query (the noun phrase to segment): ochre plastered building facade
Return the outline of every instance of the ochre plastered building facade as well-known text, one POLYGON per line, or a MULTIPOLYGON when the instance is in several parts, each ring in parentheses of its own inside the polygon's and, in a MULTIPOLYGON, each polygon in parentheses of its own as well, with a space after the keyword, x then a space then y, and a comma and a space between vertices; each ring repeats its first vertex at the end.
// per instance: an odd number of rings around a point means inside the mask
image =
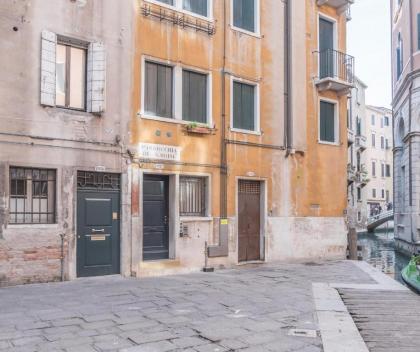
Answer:
POLYGON ((346 121, 348 89, 352 86, 352 58, 346 57, 346 28, 348 1, 308 1, 290 2, 289 9, 285 3, 273 0, 255 1, 255 31, 246 31, 235 27, 232 1, 211 1, 207 18, 198 17, 180 8, 178 3, 168 6, 157 1, 139 1, 139 10, 136 22, 133 97, 130 131, 131 164, 129 169, 132 191, 132 274, 139 276, 200 269, 207 262, 208 266, 230 266, 242 262, 344 258, 346 246, 346 228, 345 224, 346 198, 347 132, 346 121), (149 261, 145 259, 150 242, 150 214, 154 211, 147 195, 150 178, 168 188, 167 203, 167 253, 162 255, 163 261, 149 261), (183 118, 182 107, 183 70, 192 70, 207 76, 207 110, 206 133, 191 132, 196 126, 183 118), (151 89, 146 77, 147 63, 162 65, 171 71, 173 105, 170 117, 149 116, 145 90, 151 89), (255 124, 252 132, 234 128, 233 82, 241 82, 254 87, 255 124), (180 210, 183 189, 182 180, 185 176, 205 178, 205 214, 198 216, 184 216, 180 210), (319 61, 323 60, 319 44, 319 19, 331 22, 332 47, 327 57, 336 61, 320 78, 319 61), (320 100, 334 106, 333 141, 320 141, 320 100), (178 148, 178 160, 169 160, 144 151, 151 146, 155 148, 178 148), (255 188, 256 196, 246 195, 248 187, 255 188), (201 28, 190 28, 182 23, 193 23, 201 28), (258 238, 247 232, 248 227, 258 238))

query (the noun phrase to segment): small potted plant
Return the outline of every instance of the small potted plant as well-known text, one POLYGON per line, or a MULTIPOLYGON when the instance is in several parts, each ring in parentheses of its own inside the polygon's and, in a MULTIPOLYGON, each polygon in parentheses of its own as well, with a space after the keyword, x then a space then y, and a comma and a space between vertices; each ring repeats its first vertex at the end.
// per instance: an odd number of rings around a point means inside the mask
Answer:
POLYGON ((196 122, 192 122, 186 125, 186 130, 188 133, 203 134, 211 134, 213 130, 212 128, 206 125, 199 124, 196 122))

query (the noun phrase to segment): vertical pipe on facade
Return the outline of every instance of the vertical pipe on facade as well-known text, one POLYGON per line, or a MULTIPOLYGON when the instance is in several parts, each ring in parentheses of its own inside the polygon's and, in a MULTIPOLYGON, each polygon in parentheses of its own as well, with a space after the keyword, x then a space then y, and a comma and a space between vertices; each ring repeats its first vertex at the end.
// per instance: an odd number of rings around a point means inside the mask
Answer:
MULTIPOLYGON (((222 219, 227 217, 227 158, 225 128, 226 130, 226 104, 225 93, 226 89, 225 85, 226 75, 226 25, 227 27, 226 18, 226 1, 223 1, 223 65, 221 75, 222 75, 221 80, 221 108, 222 112, 221 119, 221 157, 220 180, 220 218, 222 219)), ((219 223, 220 226, 220 220, 219 223)))
POLYGON ((291 100, 292 94, 291 89, 292 87, 291 76, 291 18, 292 10, 290 0, 284 0, 284 18, 284 52, 285 62, 284 66, 285 70, 284 74, 285 78, 285 94, 284 92, 285 99, 284 108, 285 122, 284 127, 285 131, 284 136, 284 142, 286 149, 286 156, 287 158, 290 154, 293 147, 293 127, 291 107, 291 100))
MULTIPOLYGON (((409 0, 409 24, 410 28, 409 32, 410 46, 410 76, 413 71, 414 68, 413 63, 413 53, 414 55, 413 46, 413 32, 412 9, 412 0, 409 0)), ((412 150, 411 137, 408 141, 409 145, 408 144, 409 150, 409 204, 412 208, 412 199, 413 201, 412 192, 413 189, 412 184, 412 150)), ((412 95, 413 81, 411 77, 410 77, 409 96, 409 117, 408 132, 412 131, 411 130, 412 112, 412 95)), ((416 242, 415 236, 413 230, 413 218, 410 210, 410 229, 412 242, 416 242)))

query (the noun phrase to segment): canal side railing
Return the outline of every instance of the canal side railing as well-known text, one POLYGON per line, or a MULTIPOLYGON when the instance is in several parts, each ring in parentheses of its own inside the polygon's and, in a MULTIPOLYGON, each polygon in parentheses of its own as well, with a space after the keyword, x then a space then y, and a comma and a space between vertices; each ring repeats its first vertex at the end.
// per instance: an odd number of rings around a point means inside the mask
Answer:
POLYGON ((394 211, 392 210, 388 210, 390 211, 383 212, 377 215, 372 216, 368 218, 367 223, 367 229, 370 233, 371 232, 376 228, 384 223, 388 221, 393 220, 394 216, 394 211))

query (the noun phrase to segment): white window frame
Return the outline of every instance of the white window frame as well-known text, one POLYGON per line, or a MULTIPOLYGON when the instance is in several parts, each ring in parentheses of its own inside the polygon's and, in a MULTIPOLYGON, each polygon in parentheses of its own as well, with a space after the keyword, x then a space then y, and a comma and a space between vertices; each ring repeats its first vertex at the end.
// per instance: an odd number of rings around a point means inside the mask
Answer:
POLYGON ((260 122, 260 85, 258 82, 252 81, 235 76, 231 76, 230 81, 230 131, 240 133, 257 135, 261 135, 260 122), (242 83, 254 86, 255 90, 254 101, 254 124, 255 130, 248 130, 236 128, 232 127, 234 126, 233 121, 234 117, 233 112, 233 83, 235 82, 242 83))
POLYGON ((370 143, 372 148, 376 149, 377 144, 376 137, 376 133, 374 132, 372 132, 370 137, 371 139, 370 143), (374 142, 374 143, 371 142, 375 141, 374 142))
POLYGON ((340 137, 339 133, 340 129, 339 112, 339 102, 338 100, 321 97, 318 102, 318 127, 317 125, 318 133, 318 143, 327 145, 338 146, 340 145, 340 137), (320 130, 321 106, 321 102, 325 102, 329 103, 334 104, 334 124, 335 122, 334 131, 334 142, 322 141, 320 137, 320 130))
MULTIPOLYGON (((210 174, 204 173, 193 173, 183 172, 179 174, 179 190, 180 188, 180 181, 181 177, 187 177, 200 178, 204 179, 205 187, 205 212, 204 216, 186 215, 181 215, 180 210, 179 211, 179 217, 181 222, 190 220, 194 221, 207 220, 212 220, 212 213, 211 208, 212 204, 211 199, 211 181, 212 179, 210 174)), ((178 193, 178 203, 180 203, 180 197, 178 193)))
POLYGON ((174 5, 170 5, 159 1, 157 0, 143 0, 146 2, 153 4, 173 10, 182 13, 195 17, 208 21, 214 21, 213 11, 214 7, 214 0, 207 0, 207 7, 208 16, 203 16, 199 14, 183 9, 183 0, 174 0, 174 5))
POLYGON ((254 14, 255 32, 249 31, 245 29, 238 27, 234 25, 234 12, 233 5, 234 1, 230 0, 230 26, 232 30, 253 36, 259 38, 261 38, 261 34, 260 29, 261 31, 260 16, 261 12, 260 5, 260 0, 255 0, 255 10, 254 14))
POLYGON ((193 123, 193 121, 189 121, 183 120, 182 104, 183 92, 182 86, 183 70, 186 70, 203 74, 207 76, 207 97, 206 118, 207 122, 205 123, 195 122, 200 126, 205 126, 213 128, 212 89, 212 72, 190 66, 177 64, 169 60, 160 59, 144 55, 141 61, 141 105, 139 114, 141 118, 146 119, 172 123, 183 124, 187 125, 193 123), (172 112, 173 118, 151 115, 145 112, 145 70, 146 62, 160 64, 172 67, 173 71, 172 83, 173 87, 172 97, 173 101, 172 112))

